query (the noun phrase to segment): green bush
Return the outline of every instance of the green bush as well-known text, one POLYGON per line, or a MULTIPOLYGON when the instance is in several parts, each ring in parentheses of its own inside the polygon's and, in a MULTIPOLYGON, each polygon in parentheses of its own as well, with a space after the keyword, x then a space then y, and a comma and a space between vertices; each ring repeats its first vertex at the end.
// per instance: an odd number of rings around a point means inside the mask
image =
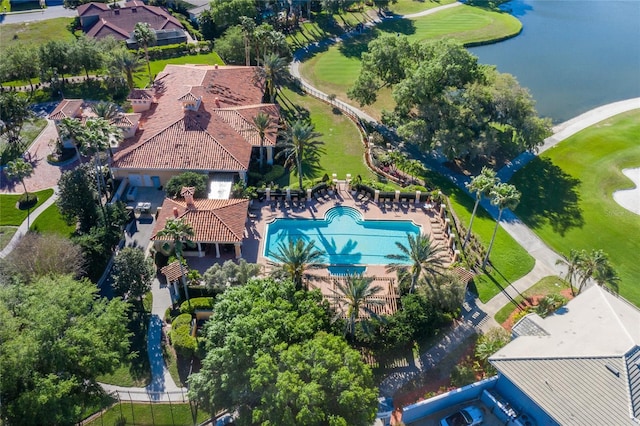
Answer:
POLYGON ((38 200, 37 196, 33 193, 28 193, 24 192, 21 196, 18 202, 18 207, 20 210, 24 210, 30 208, 31 208, 36 205, 38 200))
POLYGON ((181 326, 176 329, 172 329, 170 334, 171 342, 177 354, 186 358, 189 358, 194 355, 198 347, 197 341, 195 337, 191 336, 191 326, 181 326))
POLYGON ((183 315, 184 313, 193 314, 197 310, 213 310, 214 298, 210 297, 202 297, 200 298, 193 298, 188 301, 183 302, 180 307, 180 311, 183 315))
POLYGON ((208 177, 206 174, 193 172, 184 172, 184 173, 174 176, 168 181, 165 188, 168 197, 181 197, 181 191, 183 187, 195 187, 195 191, 194 198, 206 198, 208 189, 207 190, 208 177))
POLYGON ((174 318, 172 322, 172 329, 178 329, 178 328, 186 326, 190 328, 191 324, 192 318, 191 314, 185 313, 183 313, 174 318))
POLYGON ((476 376, 475 372, 471 366, 464 364, 459 364, 454 367, 451 373, 450 377, 452 385, 456 387, 463 387, 472 383, 476 382, 476 376))
POLYGON ((263 178, 262 180, 266 183, 274 182, 278 180, 284 175, 285 171, 284 167, 276 164, 272 166, 271 170, 264 174, 263 178))
POLYGON ((143 302, 143 307, 145 311, 146 312, 150 313, 152 311, 153 303, 153 293, 150 291, 144 295, 143 302))

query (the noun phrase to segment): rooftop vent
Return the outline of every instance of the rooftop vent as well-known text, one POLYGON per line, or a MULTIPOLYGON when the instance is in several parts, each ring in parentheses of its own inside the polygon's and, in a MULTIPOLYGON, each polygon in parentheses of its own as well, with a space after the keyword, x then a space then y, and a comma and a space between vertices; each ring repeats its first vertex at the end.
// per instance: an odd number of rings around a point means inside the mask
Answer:
POLYGON ((132 8, 132 13, 137 13, 137 8, 132 8))
POLYGON ((605 364, 606 368, 617 377, 620 377, 620 372, 614 367, 609 364, 605 364))

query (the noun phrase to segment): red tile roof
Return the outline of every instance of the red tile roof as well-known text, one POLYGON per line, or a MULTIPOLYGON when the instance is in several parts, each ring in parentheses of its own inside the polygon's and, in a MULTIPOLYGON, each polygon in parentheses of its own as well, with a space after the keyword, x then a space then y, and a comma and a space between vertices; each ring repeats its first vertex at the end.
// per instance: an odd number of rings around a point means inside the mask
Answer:
POLYGON ((139 121, 141 117, 141 113, 122 113, 124 114, 119 114, 109 122, 117 127, 124 128, 129 128, 134 127, 139 121))
POLYGON ((49 119, 56 120, 61 120, 65 118, 76 118, 76 116, 82 106, 84 102, 83 100, 73 99, 63 99, 58 105, 51 113, 49 116, 49 119))
POLYGON ((186 266, 180 267, 180 263, 177 260, 161 268, 161 272, 166 278, 170 283, 174 282, 180 279, 184 275, 188 274, 188 267, 186 266))
POLYGON ((148 100, 153 99, 153 91, 148 89, 133 89, 129 94, 128 98, 126 99, 143 99, 148 100))
MULTIPOLYGON (((156 101, 148 111, 144 112, 140 122, 140 129, 135 138, 121 146, 121 150, 114 155, 113 167, 117 169, 181 169, 237 172, 246 170, 249 165, 252 146, 259 146, 259 137, 252 124, 252 118, 261 110, 272 116, 276 123, 279 119, 279 110, 274 104, 261 104, 264 90, 261 82, 254 80, 256 67, 195 65, 167 65, 154 81, 154 96, 156 101), (183 110, 183 101, 201 99, 198 111, 183 110)), ((275 145, 276 129, 267 134, 265 145, 275 145)))
POLYGON ((124 6, 118 9, 112 9, 100 3, 89 3, 82 5, 77 8, 79 17, 84 18, 97 15, 99 19, 90 29, 86 30, 87 36, 101 38, 111 35, 119 39, 128 39, 133 32, 135 25, 139 22, 147 22, 153 30, 184 29, 181 23, 174 17, 165 10, 159 7, 146 5, 138 1, 126 2, 124 6))
POLYGON ((210 242, 229 243, 242 242, 244 237, 245 225, 249 203, 249 199, 195 199, 193 208, 188 208, 184 200, 165 198, 152 234, 151 240, 163 240, 167 238, 157 237, 157 233, 163 229, 167 221, 175 219, 173 208, 177 209, 178 218, 183 219, 193 227, 194 231, 193 242, 210 242))

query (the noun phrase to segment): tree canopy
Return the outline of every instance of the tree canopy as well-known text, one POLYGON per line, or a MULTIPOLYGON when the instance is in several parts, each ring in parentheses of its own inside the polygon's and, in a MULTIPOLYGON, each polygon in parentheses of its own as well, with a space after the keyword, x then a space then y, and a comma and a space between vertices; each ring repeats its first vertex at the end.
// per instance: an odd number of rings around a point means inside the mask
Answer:
POLYGON ((551 121, 538 117, 531 94, 519 85, 514 76, 499 73, 492 67, 480 65, 476 57, 455 41, 447 39, 426 43, 416 42, 412 44, 403 37, 385 36, 371 42, 367 53, 363 54, 362 71, 356 82, 349 92, 349 96, 363 105, 375 103, 377 90, 390 85, 396 105, 393 111, 384 113, 386 123, 396 127, 401 136, 427 150, 440 150, 450 159, 457 158, 474 159, 480 156, 492 156, 498 153, 515 154, 525 150, 532 150, 541 145, 544 138, 550 134, 551 121))
POLYGON ((376 409, 375 398, 376 392, 372 385, 370 370, 363 365, 358 355, 346 346, 342 338, 317 333, 329 330, 331 319, 329 308, 319 292, 296 291, 294 284, 289 280, 278 282, 270 279, 250 280, 245 286, 231 287, 217 299, 212 318, 205 325, 206 354, 199 373, 189 376, 190 396, 214 412, 219 409, 239 410, 238 424, 369 424, 376 409))
POLYGON ((166 192, 168 197, 181 197, 181 191, 183 187, 194 187, 195 191, 194 198, 207 198, 207 184, 208 178, 206 174, 191 172, 184 172, 171 178, 166 185, 166 192))
POLYGON ((130 299, 141 301, 143 296, 151 289, 151 284, 155 275, 155 269, 152 260, 145 256, 144 252, 140 248, 130 247, 126 247, 119 252, 115 258, 111 272, 114 290, 117 295, 130 299))
POLYGON ((126 304, 117 298, 111 301, 97 297, 97 287, 87 281, 76 281, 68 276, 47 276, 40 278, 30 285, 11 284, 0 287, 0 369, 2 376, 0 383, 0 396, 2 401, 0 417, 8 425, 40 424, 44 421, 49 424, 74 424, 81 420, 83 406, 102 391, 96 382, 98 375, 112 372, 129 350, 127 323, 126 304))

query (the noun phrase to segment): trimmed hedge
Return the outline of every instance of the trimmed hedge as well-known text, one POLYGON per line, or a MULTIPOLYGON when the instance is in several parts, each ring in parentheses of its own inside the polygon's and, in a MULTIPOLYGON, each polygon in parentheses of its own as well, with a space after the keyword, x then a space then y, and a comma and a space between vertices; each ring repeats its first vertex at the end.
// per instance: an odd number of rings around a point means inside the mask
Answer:
POLYGON ((177 329, 181 327, 188 326, 190 329, 192 318, 191 314, 186 313, 178 315, 176 318, 173 319, 172 324, 172 329, 177 329))
POLYGON ((201 310, 213 310, 214 298, 212 297, 202 297, 200 298, 193 298, 188 301, 183 302, 180 307, 180 312, 183 314, 188 314, 192 315, 196 309, 201 310))
POLYGON ((196 338, 191 335, 191 326, 181 326, 176 329, 172 329, 170 334, 171 342, 177 354, 186 358, 192 357, 195 353, 197 349, 198 344, 196 338))

